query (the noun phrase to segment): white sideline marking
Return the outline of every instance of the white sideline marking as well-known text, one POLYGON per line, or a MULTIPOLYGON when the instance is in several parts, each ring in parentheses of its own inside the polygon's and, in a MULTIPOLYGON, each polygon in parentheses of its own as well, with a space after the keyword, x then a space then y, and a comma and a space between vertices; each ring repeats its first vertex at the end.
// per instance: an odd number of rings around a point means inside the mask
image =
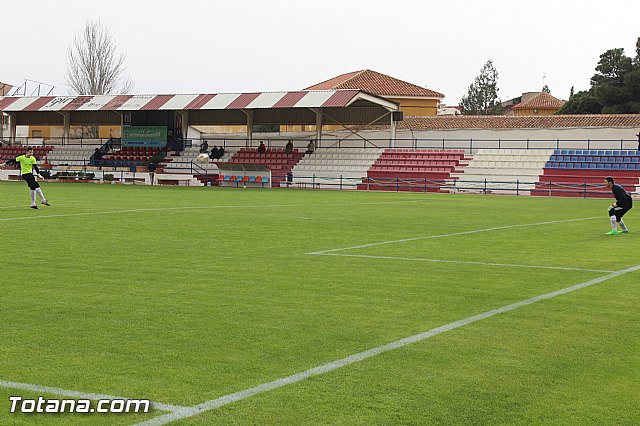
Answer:
MULTIPOLYGON (((55 395, 94 400, 98 400, 102 399, 109 400, 123 399, 127 400, 133 398, 127 398, 116 396, 82 392, 57 388, 24 383, 20 383, 0 380, 0 387, 25 390, 40 393, 47 393, 55 395)), ((174 412, 182 410, 189 407, 179 406, 155 402, 150 402, 153 407, 161 410, 174 412)))
MULTIPOLYGON (((301 204, 263 205, 223 205, 201 206, 170 207, 160 208, 148 208, 104 211, 61 214, 36 215, 19 217, 7 218, 0 218, 0 221, 8 221, 27 220, 64 217, 86 216, 146 212, 173 211, 204 209, 235 209, 239 208, 243 209, 260 208, 302 207, 342 206, 374 205, 408 203, 420 203, 432 200, 399 200, 401 201, 380 202, 348 203, 301 204)), ((24 207, 26 211, 29 207, 24 207)))
POLYGON ((523 224, 508 225, 504 226, 489 228, 445 234, 415 237, 403 239, 378 242, 342 248, 331 249, 313 252, 306 254, 315 255, 341 251, 365 248, 388 244, 392 244, 429 239, 457 236, 485 232, 523 227, 534 226, 581 221, 600 219, 602 218, 598 216, 599 217, 593 217, 572 219, 551 221, 523 224))
POLYGON ((313 255, 324 256, 347 257, 373 259, 403 260, 404 261, 416 261, 438 263, 452 263, 459 264, 480 265, 489 266, 512 267, 530 268, 537 269, 547 269, 569 271, 579 271, 605 273, 610 273, 615 271, 607 270, 588 269, 571 267, 545 266, 520 264, 491 263, 487 262, 475 261, 446 260, 442 259, 416 258, 385 256, 362 255, 356 254, 330 253, 319 253, 313 255))
POLYGON ((314 368, 247 389, 204 402, 200 404, 157 417, 136 425, 141 426, 162 425, 177 420, 195 416, 241 400, 316 376, 328 373, 335 370, 402 347, 425 340, 443 333, 501 314, 505 313, 545 300, 553 298, 609 280, 631 272, 640 270, 640 264, 629 268, 611 273, 605 276, 521 301, 459 320, 439 327, 352 355, 314 368))

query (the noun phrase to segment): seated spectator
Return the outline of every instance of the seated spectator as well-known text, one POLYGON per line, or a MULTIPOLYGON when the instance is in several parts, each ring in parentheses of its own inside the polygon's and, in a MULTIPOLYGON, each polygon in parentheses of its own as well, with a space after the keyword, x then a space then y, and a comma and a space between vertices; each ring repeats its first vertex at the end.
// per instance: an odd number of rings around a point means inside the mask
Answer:
POLYGON ((220 158, 219 151, 217 147, 218 146, 214 146, 211 151, 210 158, 215 160, 220 158))
POLYGON ((207 153, 209 149, 209 146, 207 140, 204 140, 200 147, 200 153, 207 153))
POLYGON ((263 141, 260 141, 260 145, 258 146, 257 151, 259 153, 265 153, 266 151, 266 147, 263 141))
POLYGON ((225 151, 224 147, 221 146, 218 150, 218 159, 222 158, 224 156, 225 152, 225 151))
POLYGON ((293 152, 293 144, 291 140, 290 139, 286 145, 285 150, 285 151, 288 155, 289 154, 293 152))
POLYGON ((307 146, 306 154, 309 155, 313 154, 315 150, 315 144, 313 140, 310 140, 309 144, 307 146))

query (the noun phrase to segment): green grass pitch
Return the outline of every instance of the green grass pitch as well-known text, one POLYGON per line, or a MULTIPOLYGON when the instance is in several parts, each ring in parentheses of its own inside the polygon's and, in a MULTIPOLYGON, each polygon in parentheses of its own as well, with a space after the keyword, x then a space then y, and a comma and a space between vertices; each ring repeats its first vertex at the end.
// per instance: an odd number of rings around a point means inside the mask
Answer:
MULTIPOLYGON (((28 189, 24 183, 0 182, 0 380, 84 392, 140 398, 173 405, 191 406, 265 383, 484 312, 640 265, 640 216, 634 209, 624 218, 632 233, 608 237, 607 200, 398 193, 158 187, 44 183, 42 189, 53 205, 34 211, 28 208, 28 189)), ((629 425, 640 423, 640 270, 576 291, 484 319, 378 356, 175 422, 184 425, 219 424, 427 424, 466 425, 522 424, 629 425)), ((9 414, 9 396, 38 397, 38 392, 0 387, 0 424, 132 424, 166 414, 79 415, 9 414)))

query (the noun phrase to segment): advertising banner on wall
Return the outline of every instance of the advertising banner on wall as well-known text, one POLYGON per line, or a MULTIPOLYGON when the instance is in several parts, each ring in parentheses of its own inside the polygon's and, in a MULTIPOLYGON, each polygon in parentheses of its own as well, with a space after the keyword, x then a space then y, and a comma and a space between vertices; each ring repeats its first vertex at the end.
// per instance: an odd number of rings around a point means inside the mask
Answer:
POLYGON ((167 126, 123 126, 122 131, 122 136, 121 140, 123 146, 157 147, 164 147, 167 143, 167 126))

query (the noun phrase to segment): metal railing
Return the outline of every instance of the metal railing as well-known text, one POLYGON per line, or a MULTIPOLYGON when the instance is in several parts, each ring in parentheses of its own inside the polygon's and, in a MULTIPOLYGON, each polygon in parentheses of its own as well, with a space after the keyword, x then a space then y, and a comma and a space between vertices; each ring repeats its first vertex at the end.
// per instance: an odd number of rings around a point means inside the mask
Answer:
MULTIPOLYGON (((198 146, 206 140, 210 150, 214 145, 226 148, 256 148, 262 140, 268 148, 284 148, 288 141, 292 141, 295 149, 304 151, 310 140, 314 142, 316 149, 323 148, 385 148, 408 149, 459 149, 471 152, 486 149, 605 149, 640 150, 640 145, 637 139, 546 139, 527 138, 523 139, 444 138, 366 138, 360 139, 332 137, 324 137, 320 140, 304 138, 265 137, 252 139, 223 137, 217 138, 208 137, 199 139, 170 140, 170 144, 174 150, 180 150, 193 146, 198 146)), ((3 145, 40 146, 104 146, 110 138, 71 138, 57 137, 45 138, 21 137, 15 136, 11 137, 5 136, 0 141, 3 145)), ((115 137, 113 141, 120 142, 115 137)))
POLYGON ((235 138, 212 138, 208 137, 200 139, 185 139, 185 147, 199 146, 206 140, 209 146, 209 150, 215 146, 221 146, 225 148, 246 148, 255 149, 263 141, 268 149, 277 148, 284 148, 288 141, 292 142, 295 149, 301 151, 305 150, 310 140, 314 142, 316 149, 327 148, 371 148, 420 149, 453 149, 471 152, 487 149, 521 149, 525 150, 588 149, 605 149, 640 150, 640 143, 635 139, 538 139, 534 138, 516 139, 452 138, 398 138, 394 139, 382 138, 367 138, 363 139, 328 137, 318 140, 306 138, 297 138, 269 137, 249 139, 235 138))

